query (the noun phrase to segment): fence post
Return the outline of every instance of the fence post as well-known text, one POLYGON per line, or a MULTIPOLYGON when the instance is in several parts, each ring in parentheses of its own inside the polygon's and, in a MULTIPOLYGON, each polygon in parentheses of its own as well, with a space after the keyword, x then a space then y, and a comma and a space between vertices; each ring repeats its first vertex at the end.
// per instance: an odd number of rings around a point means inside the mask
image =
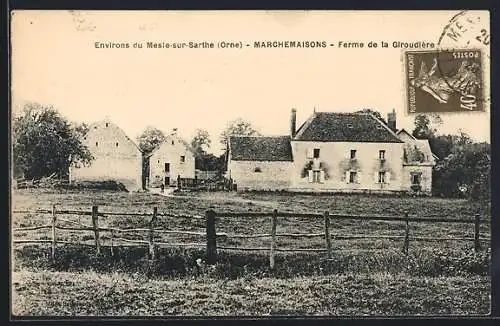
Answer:
POLYGON ((155 260, 155 254, 154 235, 154 228, 156 223, 157 217, 157 209, 156 205, 153 209, 153 216, 149 224, 149 252, 150 260, 153 261, 155 260))
POLYGON ((406 254, 408 254, 409 244, 409 216, 408 211, 404 211, 405 223, 405 237, 404 241, 403 252, 406 254))
POLYGON ((214 210, 210 209, 210 210, 206 211, 206 225, 207 247, 207 264, 214 265, 217 261, 217 252, 216 237, 216 233, 215 218, 216 214, 214 210))
POLYGON ((92 205, 92 221, 94 230, 95 240, 96 250, 97 254, 100 254, 100 242, 99 237, 98 218, 98 206, 94 205, 93 207, 92 205))
POLYGON ((479 214, 475 214, 475 219, 474 238, 474 244, 475 252, 479 252, 480 248, 479 234, 480 228, 480 216, 479 214))
POLYGON ((110 231, 110 250, 111 256, 114 256, 114 245, 113 241, 114 237, 114 231, 112 228, 110 231))
POLYGON ((270 256, 270 268, 272 271, 275 267, 275 259, 276 241, 276 237, 277 219, 278 213, 277 209, 274 209, 272 217, 271 241, 270 256))
POLYGON ((330 220, 329 213, 330 212, 326 211, 324 213, 324 219, 325 237, 327 253, 327 258, 330 259, 331 259, 332 254, 331 251, 331 240, 329 230, 330 224, 330 220))
POLYGON ((55 203, 52 207, 52 242, 51 253, 52 259, 54 262, 55 258, 56 242, 56 206, 55 203))

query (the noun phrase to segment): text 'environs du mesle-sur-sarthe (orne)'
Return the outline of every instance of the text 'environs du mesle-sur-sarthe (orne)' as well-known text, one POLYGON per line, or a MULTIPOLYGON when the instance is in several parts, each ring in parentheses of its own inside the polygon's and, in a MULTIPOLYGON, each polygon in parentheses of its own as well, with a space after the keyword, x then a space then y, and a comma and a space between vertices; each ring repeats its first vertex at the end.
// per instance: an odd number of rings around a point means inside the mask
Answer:
POLYGON ((324 48, 332 47, 349 49, 350 48, 389 48, 432 49, 437 46, 432 42, 422 41, 340 41, 327 41, 323 40, 317 41, 309 41, 255 41, 251 42, 231 41, 151 41, 125 42, 95 41, 93 46, 97 49, 234 49, 253 48, 257 49, 266 48, 324 48))

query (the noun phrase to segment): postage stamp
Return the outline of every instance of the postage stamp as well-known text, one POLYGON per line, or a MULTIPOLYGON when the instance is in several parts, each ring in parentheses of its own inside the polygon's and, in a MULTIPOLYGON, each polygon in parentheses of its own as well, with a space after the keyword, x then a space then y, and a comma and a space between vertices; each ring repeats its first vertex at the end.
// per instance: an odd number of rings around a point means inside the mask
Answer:
POLYGON ((405 71, 407 99, 407 110, 412 113, 484 111, 482 53, 480 49, 468 49, 466 50, 457 50, 409 51, 405 53, 405 71))

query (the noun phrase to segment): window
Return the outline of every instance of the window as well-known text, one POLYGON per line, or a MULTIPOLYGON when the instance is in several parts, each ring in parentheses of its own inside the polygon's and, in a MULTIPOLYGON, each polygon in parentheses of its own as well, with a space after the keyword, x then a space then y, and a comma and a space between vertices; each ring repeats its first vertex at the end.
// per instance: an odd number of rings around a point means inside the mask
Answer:
POLYGON ((313 158, 319 158, 320 153, 320 149, 314 149, 313 156, 313 158))
POLYGON ((384 171, 380 171, 378 177, 378 182, 381 183, 385 183, 385 175, 386 175, 384 171))
POLYGON ((117 143, 116 141, 116 147, 120 146, 119 145, 118 141, 117 143))
POLYGON ((172 140, 171 143, 173 146, 175 144, 174 140, 172 140))
POLYGON ((261 168, 259 167, 255 167, 254 172, 262 172, 261 168))
POLYGON ((109 123, 106 123, 105 126, 108 127, 109 125, 109 123))
POLYGON ((351 150, 350 153, 350 157, 351 159, 355 159, 356 157, 356 150, 351 150))
POLYGON ((357 177, 357 173, 353 171, 352 170, 349 174, 349 183, 356 183, 357 179, 356 181, 357 177))
POLYGON ((379 153, 379 158, 380 160, 384 160, 385 158, 385 150, 380 150, 379 153))
POLYGON ((420 185, 421 181, 421 175, 419 174, 413 174, 411 175, 412 185, 420 185))
POLYGON ((185 156, 180 156, 180 162, 183 163, 185 162, 185 156))
POLYGON ((353 126, 350 122, 349 124, 348 122, 347 127, 351 129, 352 127, 353 129, 353 126))
POLYGON ((166 172, 170 172, 170 163, 165 163, 164 166, 164 171, 166 172))
POLYGON ((96 147, 98 147, 98 142, 96 142, 96 147))

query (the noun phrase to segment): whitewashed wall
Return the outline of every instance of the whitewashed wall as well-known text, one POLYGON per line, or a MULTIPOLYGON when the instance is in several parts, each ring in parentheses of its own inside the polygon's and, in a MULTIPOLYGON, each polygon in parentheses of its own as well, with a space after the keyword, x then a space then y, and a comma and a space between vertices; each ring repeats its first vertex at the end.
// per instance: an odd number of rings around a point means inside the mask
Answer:
POLYGON ((273 162, 267 161, 234 161, 230 160, 228 164, 228 174, 233 180, 233 182, 237 184, 238 190, 285 190, 290 187, 291 173, 293 169, 293 163, 284 161, 273 162), (260 168, 260 172, 255 171, 256 168, 260 168))
POLYGON ((127 137, 121 129, 112 123, 103 121, 90 126, 90 129, 83 142, 89 149, 95 159, 92 161, 90 166, 70 167, 70 181, 105 181, 112 180, 124 183, 128 190, 133 191, 140 189, 142 186, 141 180, 142 172, 142 155, 140 151, 133 141, 127 137))
POLYGON ((149 159, 150 174, 149 175, 149 185, 152 187, 158 187, 163 183, 166 177, 170 177, 170 185, 176 184, 178 175, 182 178, 186 178, 195 179, 195 158, 193 152, 187 148, 185 144, 175 135, 168 135, 166 139, 157 150, 155 150, 149 159), (165 170, 165 163, 170 163, 170 172, 166 173, 165 170), (181 162, 181 156, 185 157, 184 162, 181 162))
POLYGON ((292 148, 294 160, 294 166, 291 178, 291 188, 295 189, 343 191, 347 192, 361 190, 400 191, 402 186, 403 160, 403 143, 386 143, 324 142, 292 141, 292 148), (311 159, 313 148, 320 148, 320 156, 316 163, 322 162, 326 166, 324 178, 319 183, 311 182, 308 176, 302 176, 302 170, 311 159), (378 183, 378 172, 380 171, 379 150, 385 150, 385 161, 384 166, 387 172, 385 183, 378 183), (349 172, 352 167, 357 172, 358 178, 356 183, 349 183, 349 172), (356 150, 356 164, 351 164, 350 155, 350 150, 356 150))

